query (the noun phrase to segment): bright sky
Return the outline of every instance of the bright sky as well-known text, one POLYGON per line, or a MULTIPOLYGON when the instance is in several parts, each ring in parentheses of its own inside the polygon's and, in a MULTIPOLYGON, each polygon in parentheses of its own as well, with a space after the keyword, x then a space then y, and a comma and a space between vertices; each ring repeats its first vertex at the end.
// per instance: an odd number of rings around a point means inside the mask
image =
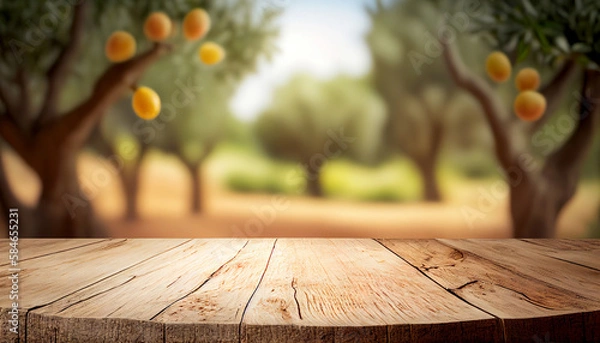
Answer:
POLYGON ((281 31, 277 44, 280 51, 270 63, 264 61, 259 65, 258 72, 246 78, 238 90, 231 103, 232 110, 239 119, 246 121, 256 118, 270 103, 272 91, 279 85, 283 84, 298 72, 308 72, 320 78, 329 78, 340 73, 360 75, 368 71, 370 67, 370 57, 363 38, 369 28, 369 20, 364 9, 365 4, 372 4, 375 0, 261 0, 285 6, 285 10, 281 18, 281 31))

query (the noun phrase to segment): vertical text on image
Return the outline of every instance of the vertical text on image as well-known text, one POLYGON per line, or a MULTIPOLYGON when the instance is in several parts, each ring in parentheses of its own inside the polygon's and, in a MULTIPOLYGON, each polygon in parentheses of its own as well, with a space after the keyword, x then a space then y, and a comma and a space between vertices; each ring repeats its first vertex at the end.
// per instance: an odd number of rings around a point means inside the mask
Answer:
POLYGON ((18 334, 19 318, 18 304, 19 296, 19 275, 20 269, 18 264, 19 256, 18 239, 19 241, 19 213, 17 208, 10 208, 8 215, 9 237, 9 275, 8 277, 11 281, 11 287, 8 296, 11 303, 11 308, 9 311, 9 317, 8 321, 9 327, 9 331, 15 334, 18 334))

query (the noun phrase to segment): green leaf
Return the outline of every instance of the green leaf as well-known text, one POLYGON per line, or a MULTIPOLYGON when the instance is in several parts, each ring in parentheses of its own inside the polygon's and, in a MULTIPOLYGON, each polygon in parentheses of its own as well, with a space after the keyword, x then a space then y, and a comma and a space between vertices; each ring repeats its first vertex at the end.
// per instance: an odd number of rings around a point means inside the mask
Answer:
POLYGON ((538 17, 538 13, 534 7, 529 1, 530 0, 522 0, 523 6, 525 9, 526 13, 534 17, 538 17))
POLYGON ((570 49, 569 43, 568 43, 567 39, 563 36, 556 37, 555 42, 556 46, 563 52, 565 53, 569 53, 570 49))
POLYGON ((517 55, 517 63, 519 63, 525 60, 529 54, 530 50, 530 46, 527 44, 522 40, 521 40, 518 46, 517 55))
POLYGON ((571 51, 577 53, 587 53, 592 51, 592 48, 589 46, 583 43, 577 43, 572 46, 571 51))

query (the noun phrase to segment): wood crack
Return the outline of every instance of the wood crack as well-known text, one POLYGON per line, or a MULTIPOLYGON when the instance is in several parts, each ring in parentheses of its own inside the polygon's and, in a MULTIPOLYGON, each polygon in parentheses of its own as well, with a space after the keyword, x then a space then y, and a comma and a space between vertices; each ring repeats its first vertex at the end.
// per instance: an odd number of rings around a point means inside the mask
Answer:
MULTIPOLYGON (((530 280, 537 283, 543 283, 546 287, 551 288, 560 292, 568 294, 578 298, 584 299, 587 301, 596 302, 596 300, 590 298, 580 294, 578 294, 570 290, 547 282, 525 273, 519 271, 509 264, 508 265, 502 262, 495 261, 492 259, 470 251, 466 250, 462 254, 469 254, 475 256, 479 259, 483 260, 490 263, 494 265, 500 269, 508 272, 526 280, 530 280)), ((447 247, 458 251, 458 249, 453 246, 442 241, 436 240, 438 242, 443 245, 447 247)), ((497 286, 502 287, 506 289, 510 289, 499 284, 493 283, 497 286)), ((542 307, 544 305, 537 305, 542 307)))
MULTIPOLYGON (((505 324, 502 318, 484 309, 461 297, 453 291, 447 289, 440 283, 431 277, 422 270, 417 266, 412 264, 406 259, 388 247, 382 242, 378 239, 373 239, 378 243, 386 249, 406 263, 411 266, 424 276, 441 288, 467 304, 485 313, 494 318, 495 322, 500 326, 502 333, 501 341, 505 341, 506 334, 505 331, 506 331, 505 324)), ((460 261, 464 260, 464 254, 460 251, 451 247, 451 248, 460 253, 460 261)), ((460 288, 467 286, 467 285, 475 282, 471 281, 459 287, 460 288)), ((410 327, 412 332, 413 325, 411 323, 410 327)), ((444 243, 438 242, 442 244, 444 243)))
POLYGON ((122 286, 128 283, 137 277, 133 276, 131 277, 125 281, 119 284, 99 292, 91 295, 91 296, 84 298, 72 303, 60 310, 55 313, 59 314, 72 307, 78 304, 85 302, 98 296, 104 294, 122 286))
POLYGON ((248 308, 252 300, 259 288, 262 282, 267 271, 276 246, 278 240, 275 239, 265 267, 257 284, 243 310, 242 315, 240 321, 238 332, 238 343, 242 343, 242 329, 245 316, 248 308))
POLYGON ((110 274, 91 283, 85 286, 70 293, 64 295, 58 298, 47 303, 35 306, 28 309, 28 312, 36 310, 45 307, 70 296, 76 293, 89 288, 106 280, 120 273, 124 272, 141 264, 145 262, 179 247, 190 242, 191 238, 177 245, 153 255, 127 267, 114 273, 110 274))
POLYGON ((388 247, 377 239, 374 239, 377 243, 384 247, 387 250, 415 269, 421 274, 427 278, 438 286, 469 305, 476 308, 481 311, 493 317, 498 321, 499 317, 470 302, 444 287, 444 286, 434 279, 427 274, 417 266, 412 264, 406 259, 388 247))
POLYGON ((237 258, 243 249, 248 245, 249 241, 245 241, 247 242, 237 251, 235 255, 224 263, 218 268, 214 271, 198 286, 193 289, 189 292, 173 301, 158 312, 149 319, 151 321, 163 313, 169 308, 176 303, 186 298, 199 290, 215 276, 226 266, 232 261, 237 258))
POLYGON ((450 291, 454 291, 463 289, 463 288, 472 284, 474 284, 480 281, 478 280, 474 280, 470 281, 458 287, 453 289, 449 289, 450 291))
MULTIPOLYGON (((541 255, 552 258, 557 260, 575 265, 596 271, 600 271, 600 269, 574 261, 552 255, 546 252, 539 252, 541 255)), ((542 244, 534 240, 533 241, 528 239, 522 239, 519 241, 526 243, 531 244, 537 247, 539 247, 550 250, 557 250, 542 244)), ((590 251, 587 249, 583 249, 585 250, 577 250, 580 251, 590 251)))
MULTIPOLYGON (((69 251, 74 250, 92 245, 93 245, 108 241, 108 239, 102 239, 96 241, 85 243, 85 244, 73 247, 67 248, 62 249, 32 257, 23 259, 19 259, 19 262, 29 261, 32 260, 49 256, 50 255, 56 254, 69 251)), ((2 263, 4 264, 0 264, 0 266, 10 265, 8 264, 10 263, 2 263)))
POLYGON ((178 277, 166 286, 166 288, 168 288, 172 286, 174 284, 179 280, 181 279, 181 275, 178 276, 178 277))
POLYGON ((564 262, 582 267, 596 271, 599 271, 600 273, 600 269, 572 261, 554 256, 546 255, 544 253, 544 255, 557 260, 564 262))
POLYGON ((537 302, 532 299, 526 294, 522 292, 509 287, 504 286, 500 284, 494 284, 497 286, 504 289, 511 291, 520 295, 523 296, 526 301, 536 306, 547 309, 551 310, 555 310, 557 309, 547 306, 543 305, 537 302))
POLYGON ((452 264, 440 265, 429 266, 424 264, 421 264, 421 266, 419 268, 423 270, 428 271, 436 269, 438 269, 441 267, 452 267, 456 266, 456 264, 452 264))
POLYGON ((291 284, 292 289, 294 290, 293 297, 296 304, 298 315, 300 320, 302 320, 302 317, 300 305, 297 296, 297 291, 296 282, 296 278, 293 278, 291 284))
MULTIPOLYGON (((125 306, 125 304, 120 305, 118 308, 117 308, 106 315, 105 318, 110 318, 111 316, 112 315, 125 306)), ((137 338, 141 337, 140 336, 139 334, 137 338)))

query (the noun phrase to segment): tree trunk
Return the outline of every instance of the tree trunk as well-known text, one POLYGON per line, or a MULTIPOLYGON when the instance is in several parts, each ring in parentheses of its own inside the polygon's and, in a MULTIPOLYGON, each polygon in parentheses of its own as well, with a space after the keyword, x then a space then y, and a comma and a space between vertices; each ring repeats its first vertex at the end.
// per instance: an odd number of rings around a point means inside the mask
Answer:
MULTIPOLYGON (((507 174, 510 191, 510 209, 514 237, 549 238, 555 236, 557 219, 565 205, 575 193, 579 176, 579 170, 592 141, 597 118, 599 114, 598 103, 600 96, 600 72, 591 69, 585 70, 581 89, 578 116, 575 129, 567 141, 547 158, 542 171, 532 171, 520 165, 520 158, 526 155, 526 151, 520 151, 509 134, 503 119, 507 117, 506 108, 484 79, 469 71, 452 44, 442 41, 444 57, 451 75, 456 83, 475 97, 482 106, 494 138, 496 157, 507 174)), ((569 80, 573 66, 568 63, 542 91, 549 99, 548 110, 552 112, 558 103, 560 94, 565 89, 563 83, 569 80)), ((537 129, 543 122, 542 120, 533 130, 537 129)), ((552 113, 545 113, 546 118, 552 113)))
MULTIPOLYGON (((79 237, 102 237, 107 236, 102 227, 95 217, 92 205, 80 186, 77 174, 76 157, 78 150, 62 148, 62 154, 52 155, 55 159, 47 160, 43 169, 37 171, 42 181, 42 190, 37 207, 37 217, 38 221, 35 232, 32 233, 31 237, 64 237, 68 238, 79 237)), ((88 190, 92 195, 97 191, 93 185, 88 190)))
POLYGON ((423 200, 430 202, 437 202, 441 201, 441 197, 436 174, 437 161, 442 146, 444 131, 444 124, 439 111, 445 111, 452 98, 452 96, 448 94, 441 109, 431 109, 423 96, 422 103, 428 115, 430 128, 428 139, 428 148, 425 152, 420 154, 415 151, 411 154, 409 154, 419 169, 423 182, 423 200))
POLYGON ((197 163, 186 163, 186 167, 188 170, 191 179, 190 208, 192 213, 197 214, 204 212, 205 208, 203 193, 202 180, 202 161, 197 163))
POLYGON ((127 221, 134 221, 139 219, 138 203, 141 168, 143 161, 149 147, 142 145, 139 154, 131 164, 124 165, 122 170, 119 172, 125 203, 125 210, 124 219, 127 221))
POLYGON ((42 190, 35 218, 38 222, 36 228, 27 233, 27 237, 96 237, 105 235, 94 218, 91 205, 82 191, 77 179, 76 166, 77 154, 108 108, 137 82, 148 67, 165 54, 172 50, 171 45, 156 43, 148 50, 125 62, 113 64, 96 80, 91 95, 67 112, 59 116, 56 112, 56 105, 59 99, 82 41, 86 18, 87 0, 75 6, 68 41, 46 72, 47 89, 40 110, 33 113, 30 107, 30 92, 27 78, 23 70, 16 72, 17 79, 16 86, 20 92, 19 96, 9 96, 4 87, 0 87, 0 100, 3 104, 3 109, 0 113, 0 135, 15 151, 41 178, 42 190), (23 125, 21 118, 26 118, 27 125, 23 125))
POLYGON ((306 174, 306 189, 309 195, 313 197, 323 197, 323 192, 322 187, 320 181, 320 177, 322 166, 311 166, 310 164, 306 164, 305 170, 306 174))
POLYGON ((436 202, 441 201, 441 197, 439 189, 438 182, 436 175, 436 158, 435 156, 430 159, 419 161, 417 163, 423 182, 423 196, 425 201, 432 202, 436 202))
POLYGON ((125 201, 125 213, 124 217, 126 221, 134 221, 139 219, 138 208, 138 200, 140 176, 140 163, 136 161, 134 165, 126 167, 119 173, 122 185, 123 193, 125 201))
POLYGON ((514 236, 518 238, 553 238, 556 234, 556 223, 562 210, 575 194, 584 157, 590 148, 599 112, 598 101, 600 97, 600 73, 593 71, 586 71, 581 90, 581 97, 576 128, 564 145, 552 154, 547 160, 541 172, 532 176, 520 168, 514 169, 521 171, 522 178, 519 182, 513 181, 515 186, 511 188, 511 213, 514 236))
POLYGON ((521 168, 515 168, 512 175, 508 175, 510 191, 510 212, 514 238, 543 238, 554 237, 559 208, 556 208, 557 189, 548 186, 548 182, 541 175, 535 174, 535 176, 526 173, 521 168))

